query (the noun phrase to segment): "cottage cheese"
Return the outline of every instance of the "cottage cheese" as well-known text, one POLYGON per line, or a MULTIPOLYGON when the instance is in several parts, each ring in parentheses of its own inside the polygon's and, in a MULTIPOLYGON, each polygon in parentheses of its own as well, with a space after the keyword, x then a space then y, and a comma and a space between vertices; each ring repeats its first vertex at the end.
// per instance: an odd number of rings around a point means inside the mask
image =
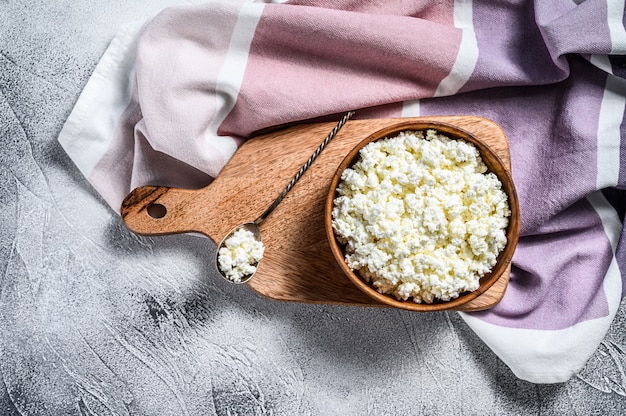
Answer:
POLYGON ((240 228, 231 236, 225 241, 224 246, 219 249, 218 256, 218 262, 220 270, 225 274, 228 279, 236 283, 241 283, 245 277, 249 276, 255 273, 259 262, 262 258, 264 253, 264 246, 262 242, 257 240, 252 232, 244 228, 240 228))
POLYGON ((400 300, 412 299, 416 303, 431 303, 437 300, 447 301, 457 297, 464 292, 477 290, 480 278, 495 265, 497 256, 507 243, 505 231, 511 214, 507 197, 497 176, 489 172, 474 145, 465 141, 451 139, 434 130, 401 132, 397 136, 372 142, 361 149, 359 160, 350 168, 344 170, 339 183, 332 213, 332 225, 339 242, 345 245, 345 259, 348 265, 380 292, 393 295, 400 300))

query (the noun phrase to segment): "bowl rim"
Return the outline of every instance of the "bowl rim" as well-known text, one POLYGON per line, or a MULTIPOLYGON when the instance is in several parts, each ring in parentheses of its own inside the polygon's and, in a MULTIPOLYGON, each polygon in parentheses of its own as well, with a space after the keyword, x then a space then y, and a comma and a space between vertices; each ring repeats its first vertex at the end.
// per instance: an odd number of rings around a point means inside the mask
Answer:
POLYGON ((324 207, 324 220, 327 237, 333 256, 346 276, 364 293, 380 303, 399 308, 415 311, 439 311, 457 308, 471 301, 490 289, 506 270, 510 263, 518 241, 520 224, 519 203, 510 170, 494 150, 473 134, 453 124, 439 121, 401 121, 380 129, 370 134, 354 146, 338 166, 331 180, 324 207), (461 139, 473 144, 479 152, 483 161, 489 168, 488 172, 492 172, 497 175, 509 200, 509 206, 511 213, 506 231, 507 244, 497 257, 497 261, 492 270, 481 277, 479 288, 471 292, 467 292, 452 300, 432 303, 416 303, 410 300, 397 300, 393 295, 380 293, 348 266, 345 261, 342 244, 337 241, 332 225, 332 211, 337 188, 342 172, 356 161, 362 148, 371 142, 396 135, 403 131, 425 131, 431 129, 436 130, 452 139, 461 139), (491 162, 486 162, 490 157, 499 168, 492 170, 491 162))

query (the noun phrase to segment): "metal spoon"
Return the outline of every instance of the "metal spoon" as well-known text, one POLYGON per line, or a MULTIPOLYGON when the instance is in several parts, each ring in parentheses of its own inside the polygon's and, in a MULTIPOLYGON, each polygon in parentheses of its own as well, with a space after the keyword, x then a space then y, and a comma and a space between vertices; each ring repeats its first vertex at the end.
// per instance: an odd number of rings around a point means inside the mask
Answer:
POLYGON ((230 282, 239 284, 249 281, 255 274, 258 261, 252 264, 254 271, 236 280, 230 279, 220 266, 219 258, 221 249, 226 247, 226 243, 233 235, 237 230, 244 229, 252 233, 255 241, 261 242, 261 232, 259 226, 273 211, 283 199, 326 146, 334 137, 347 121, 354 115, 354 111, 349 111, 343 116, 332 130, 311 156, 299 170, 282 192, 276 199, 256 220, 239 225, 233 228, 222 240, 217 248, 215 259, 215 263, 220 275, 230 282))

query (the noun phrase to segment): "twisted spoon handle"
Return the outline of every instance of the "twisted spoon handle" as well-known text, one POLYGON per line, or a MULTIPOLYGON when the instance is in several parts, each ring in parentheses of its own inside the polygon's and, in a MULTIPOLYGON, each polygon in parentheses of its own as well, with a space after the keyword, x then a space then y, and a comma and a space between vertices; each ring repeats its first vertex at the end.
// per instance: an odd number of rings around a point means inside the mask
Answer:
POLYGON ((273 211, 297 182, 326 146, 335 136, 347 121, 354 115, 354 111, 349 111, 343 116, 315 151, 295 175, 275 201, 267 208, 265 212, 258 217, 254 222, 257 225, 264 221, 273 211))

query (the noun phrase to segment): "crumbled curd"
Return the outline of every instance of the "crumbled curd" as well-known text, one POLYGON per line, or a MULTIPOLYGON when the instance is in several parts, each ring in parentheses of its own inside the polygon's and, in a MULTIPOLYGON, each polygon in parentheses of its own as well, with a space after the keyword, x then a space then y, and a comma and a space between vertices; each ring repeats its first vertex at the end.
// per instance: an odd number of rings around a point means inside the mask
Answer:
POLYGON ((225 241, 224 246, 219 249, 218 256, 218 262, 220 270, 225 274, 228 279, 236 283, 241 283, 242 279, 255 273, 259 262, 262 258, 264 253, 264 246, 261 241, 257 240, 252 232, 243 228, 241 228, 236 231, 225 241))
POLYGON ((488 170, 475 146, 463 140, 454 140, 433 130, 400 132, 397 136, 374 141, 363 147, 358 161, 342 173, 332 213, 332 225, 339 242, 345 245, 345 259, 347 264, 381 293, 391 294, 400 300, 412 299, 416 303, 431 303, 437 300, 447 301, 478 288, 480 278, 495 265, 497 256, 507 243, 505 231, 511 214, 507 196, 498 177, 488 170))

